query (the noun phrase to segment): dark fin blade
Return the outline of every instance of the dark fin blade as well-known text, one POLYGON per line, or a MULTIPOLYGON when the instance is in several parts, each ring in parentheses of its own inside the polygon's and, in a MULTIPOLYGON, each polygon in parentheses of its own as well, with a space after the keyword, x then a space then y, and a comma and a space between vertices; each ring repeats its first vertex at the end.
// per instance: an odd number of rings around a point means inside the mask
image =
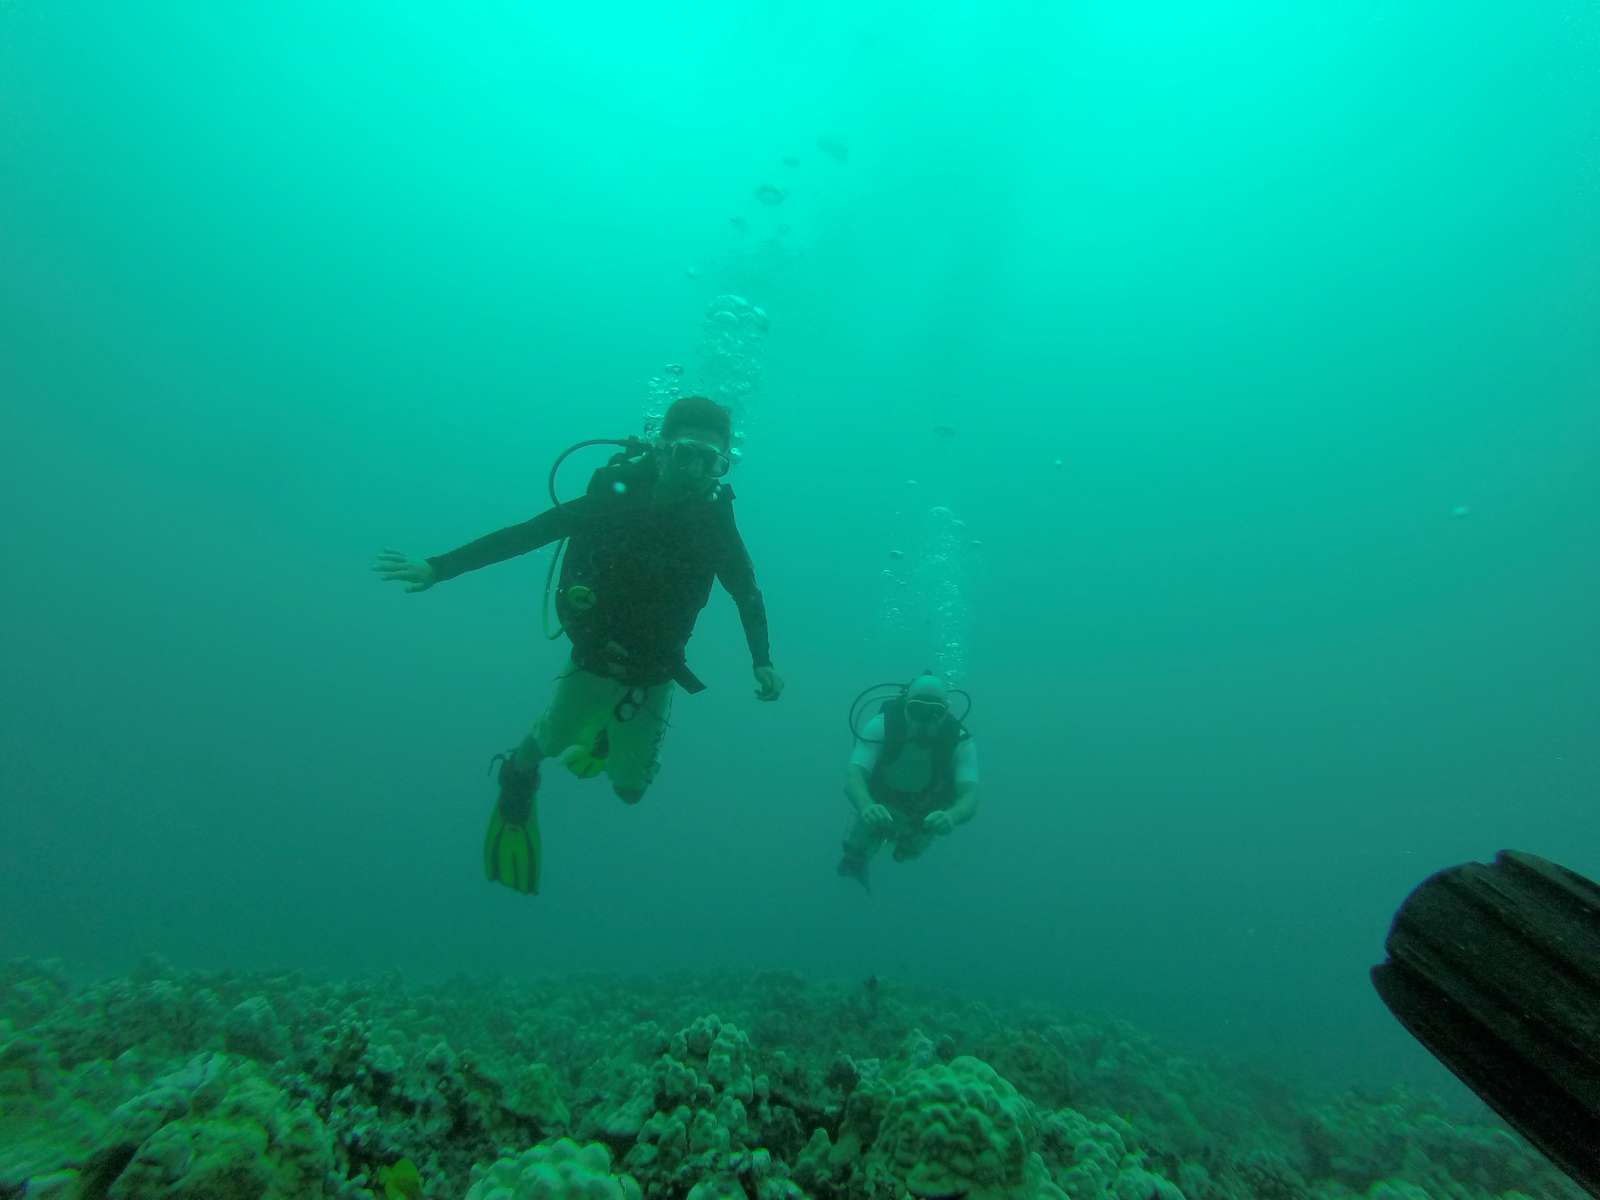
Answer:
POLYGON ((1389 961, 1372 969, 1372 979, 1382 999, 1406 1028, 1503 1118, 1590 1193, 1600 1198, 1600 885, 1529 853, 1502 851, 1493 864, 1467 863, 1435 874, 1413 891, 1396 914, 1386 945, 1389 961))

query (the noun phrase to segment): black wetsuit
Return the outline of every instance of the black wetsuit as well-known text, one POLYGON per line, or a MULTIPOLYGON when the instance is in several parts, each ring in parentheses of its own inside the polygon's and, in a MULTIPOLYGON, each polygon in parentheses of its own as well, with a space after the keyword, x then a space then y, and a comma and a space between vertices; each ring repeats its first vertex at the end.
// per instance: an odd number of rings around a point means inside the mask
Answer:
POLYGON ((675 680, 692 692, 701 686, 685 663, 685 648, 715 578, 736 602, 754 667, 770 666, 767 619, 751 561, 734 521, 732 489, 721 485, 709 496, 657 499, 657 463, 648 455, 612 464, 594 473, 586 495, 428 560, 439 582, 539 548, 562 538, 569 539, 561 572, 558 612, 572 643, 575 664, 632 686, 647 687, 675 680), (589 589, 594 602, 587 609, 572 601, 577 587, 589 589))

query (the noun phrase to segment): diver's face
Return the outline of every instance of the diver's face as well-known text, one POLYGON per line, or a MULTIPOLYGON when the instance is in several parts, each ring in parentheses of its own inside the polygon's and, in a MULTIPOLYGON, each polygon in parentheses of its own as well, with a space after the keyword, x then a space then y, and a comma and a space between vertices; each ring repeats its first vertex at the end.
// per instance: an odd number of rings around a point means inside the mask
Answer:
POLYGON ((702 427, 680 426, 674 428, 670 437, 663 437, 658 446, 661 465, 660 482, 670 490, 681 493, 700 494, 709 491, 731 466, 727 443, 718 431, 702 427))
POLYGON ((947 711, 947 705, 942 699, 913 697, 907 700, 905 710, 911 733, 915 736, 928 736, 938 727, 947 711))

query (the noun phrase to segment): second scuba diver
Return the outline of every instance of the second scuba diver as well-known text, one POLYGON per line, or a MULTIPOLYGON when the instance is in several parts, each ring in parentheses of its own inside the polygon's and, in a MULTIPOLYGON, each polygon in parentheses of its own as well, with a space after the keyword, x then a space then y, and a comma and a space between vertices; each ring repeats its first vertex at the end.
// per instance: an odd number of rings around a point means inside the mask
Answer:
POLYGON ((605 771, 622 801, 637 804, 656 775, 675 685, 693 694, 704 686, 687 667, 684 650, 716 579, 735 600, 751 657, 758 700, 777 700, 784 687, 771 662, 765 609, 748 552, 735 524, 732 490, 721 482, 731 464, 731 413, 705 397, 683 397, 668 408, 657 443, 617 457, 593 475, 585 495, 439 556, 417 561, 390 550, 379 555, 374 571, 414 591, 568 538, 555 604, 562 626, 572 641, 571 662, 544 713, 518 746, 497 758, 499 793, 484 842, 487 878, 531 895, 539 889, 541 852, 535 804, 542 759, 556 756, 582 777, 605 771))
POLYGON ((901 862, 921 855, 934 839, 971 820, 977 811, 978 769, 976 743, 960 719, 950 712, 950 690, 940 677, 925 673, 881 705, 881 710, 857 730, 856 715, 867 690, 852 708, 851 727, 857 737, 846 772, 845 795, 856 814, 844 841, 837 872, 868 887, 871 859, 886 841, 893 843, 893 859, 901 862))

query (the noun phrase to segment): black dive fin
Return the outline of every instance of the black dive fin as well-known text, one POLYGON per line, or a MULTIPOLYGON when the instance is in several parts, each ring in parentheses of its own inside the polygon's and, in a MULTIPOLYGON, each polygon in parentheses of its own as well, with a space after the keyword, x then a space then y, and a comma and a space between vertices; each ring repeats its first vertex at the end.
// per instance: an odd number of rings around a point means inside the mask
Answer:
POLYGON ((1386 942, 1388 961, 1372 969, 1372 979, 1384 1002, 1413 1035, 1511 1125, 1592 1195, 1600 1198, 1600 885, 1532 854, 1502 850, 1492 864, 1470 863, 1436 873, 1414 890, 1397 912, 1386 942))

